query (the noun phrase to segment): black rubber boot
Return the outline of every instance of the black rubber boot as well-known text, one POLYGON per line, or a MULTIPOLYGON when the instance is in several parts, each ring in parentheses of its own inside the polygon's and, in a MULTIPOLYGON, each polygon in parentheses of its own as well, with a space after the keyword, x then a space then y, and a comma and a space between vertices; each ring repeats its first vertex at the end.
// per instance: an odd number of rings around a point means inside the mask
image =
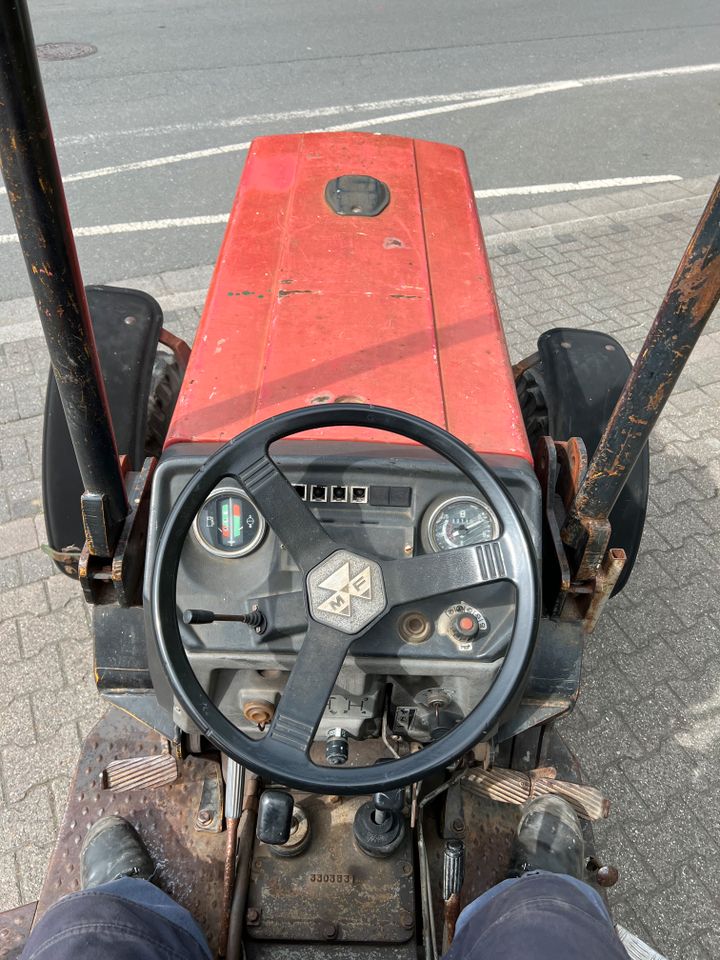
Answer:
POLYGON ((92 825, 85 837, 81 851, 81 885, 83 889, 93 888, 103 883, 123 877, 134 877, 151 880, 155 872, 155 866, 143 842, 134 827, 122 817, 112 815, 104 817, 92 825))
POLYGON ((518 877, 525 873, 542 870, 583 879, 585 866, 584 843, 579 819, 568 802, 557 796, 548 795, 531 800, 525 806, 517 830, 513 846, 508 877, 518 877))

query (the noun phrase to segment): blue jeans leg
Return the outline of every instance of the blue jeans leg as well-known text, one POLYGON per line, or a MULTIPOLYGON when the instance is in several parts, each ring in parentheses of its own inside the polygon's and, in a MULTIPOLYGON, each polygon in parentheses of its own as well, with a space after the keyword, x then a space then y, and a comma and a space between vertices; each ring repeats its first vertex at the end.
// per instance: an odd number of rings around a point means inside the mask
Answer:
POLYGON ((468 905, 459 917, 454 941, 444 960, 527 960, 528 956, 536 960, 628 960, 627 953, 617 937, 612 921, 601 897, 589 885, 569 876, 539 871, 501 882, 468 905))
POLYGON ((21 960, 111 960, 213 960, 202 930, 187 910, 158 888, 144 880, 126 877, 65 897, 48 910, 33 930, 24 950, 21 960))

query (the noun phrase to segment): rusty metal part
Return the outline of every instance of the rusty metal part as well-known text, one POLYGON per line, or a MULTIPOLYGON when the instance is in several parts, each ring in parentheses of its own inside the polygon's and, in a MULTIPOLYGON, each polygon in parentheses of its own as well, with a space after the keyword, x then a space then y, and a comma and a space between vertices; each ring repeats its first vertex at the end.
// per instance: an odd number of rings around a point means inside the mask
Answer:
POLYGON ((370 943, 404 943, 413 935, 404 922, 406 913, 414 918, 414 882, 404 868, 412 859, 412 841, 407 831, 398 850, 389 857, 381 859, 367 857, 353 842, 353 823, 357 809, 366 801, 367 797, 348 797, 340 804, 328 802, 326 797, 304 794, 300 800, 312 829, 312 841, 301 854, 293 858, 277 859, 266 845, 257 843, 252 866, 248 906, 260 912, 260 920, 246 931, 253 940, 317 941, 326 940, 325 923, 337 925, 336 940, 370 943))
POLYGON ((447 840, 445 846, 443 864, 442 893, 444 904, 444 917, 442 950, 445 954, 453 942, 456 924, 460 909, 460 896, 464 882, 465 864, 465 848, 462 840, 447 840))
POLYGON ((223 900, 222 923, 219 937, 218 955, 223 958, 226 953, 236 873, 236 856, 239 819, 234 817, 226 817, 226 847, 223 886, 223 900))
POLYGON ((460 912, 460 893, 454 893, 444 903, 443 943, 442 948, 443 954, 449 949, 453 942, 457 920, 460 912))
MULTIPOLYGON (((77 576, 88 604, 102 604, 116 601, 124 607, 140 604, 147 533, 147 525, 153 474, 157 461, 153 458, 146 458, 140 471, 129 471, 129 459, 124 454, 120 459, 120 466, 127 492, 129 511, 122 526, 112 559, 95 556, 90 548, 90 544, 87 540, 77 557, 77 576)), ((56 559, 65 560, 65 554, 59 554, 56 559)), ((68 554, 67 559, 72 561, 74 554, 68 554)))
POLYGON ((0 960, 19 960, 26 941, 31 929, 38 902, 34 901, 19 907, 0 913, 0 960))
POLYGON ((224 806, 222 771, 219 763, 213 761, 204 780, 195 818, 195 830, 216 833, 221 833, 223 828, 224 806))
POLYGON ((273 704, 265 700, 251 700, 243 702, 243 715, 248 721, 263 727, 271 722, 275 712, 275 708, 273 704))
POLYGON ((627 560, 625 552, 622 548, 610 548, 605 555, 594 579, 594 588, 585 611, 583 623, 584 628, 587 633, 592 633, 607 602, 610 598, 627 560))
POLYGON ((178 767, 176 758, 168 753, 164 754, 130 758, 114 761, 108 764, 103 773, 103 788, 115 792, 121 792, 136 789, 147 789, 164 786, 174 782, 178 776, 178 767))
POLYGON ((512 367, 512 372, 513 378, 516 382, 527 370, 538 364, 540 360, 540 356, 538 352, 537 352, 515 363, 512 367))
POLYGON ((246 771, 245 788, 237 841, 237 861, 234 890, 228 926, 226 954, 229 960, 241 960, 243 953, 242 943, 243 925, 250 875, 250 867, 253 855, 258 802, 259 780, 256 775, 246 771))
POLYGON ((83 521, 92 554, 111 557, 128 508, 105 388, 101 371, 47 110, 26 0, 0 3, 0 163, 21 246, 85 491, 82 498, 83 521))
POLYGON ((78 566, 81 553, 80 549, 66 549, 61 551, 53 549, 49 544, 41 544, 40 549, 52 560, 62 568, 62 572, 67 576, 76 579, 78 578, 78 566))
POLYGON ((191 348, 186 342, 163 327, 160 332, 159 338, 159 342, 168 347, 174 355, 182 376, 186 370, 191 354, 191 348))
POLYGON ((36 920, 61 897, 80 888, 80 849, 82 840, 90 825, 108 813, 123 816, 137 828, 157 866, 156 879, 157 885, 189 910, 204 931, 212 950, 216 951, 221 923, 223 868, 225 846, 222 834, 194 830, 194 811, 198 809, 204 783, 219 766, 216 762, 189 755, 178 767, 178 778, 174 783, 152 789, 138 789, 118 793, 103 789, 103 772, 109 763, 139 755, 160 755, 166 752, 166 741, 158 734, 123 712, 112 707, 93 729, 84 744, 55 848, 40 895, 36 920))
MULTIPOLYGON (((720 296, 720 180, 718 180, 674 276, 625 386, 596 449, 585 478, 571 508, 562 531, 563 541, 576 554, 582 555, 593 530, 590 524, 607 522, 608 517, 625 483, 720 296)), ((596 551, 585 561, 583 573, 590 575, 598 571, 603 557, 596 551)))
POLYGON ((597 789, 587 785, 558 780, 554 778, 555 771, 544 768, 528 773, 502 768, 493 768, 485 771, 475 769, 469 772, 461 783, 464 789, 493 800, 511 804, 521 805, 535 797, 550 794, 561 796, 569 802, 581 818, 594 821, 609 817, 610 805, 608 799, 597 789))

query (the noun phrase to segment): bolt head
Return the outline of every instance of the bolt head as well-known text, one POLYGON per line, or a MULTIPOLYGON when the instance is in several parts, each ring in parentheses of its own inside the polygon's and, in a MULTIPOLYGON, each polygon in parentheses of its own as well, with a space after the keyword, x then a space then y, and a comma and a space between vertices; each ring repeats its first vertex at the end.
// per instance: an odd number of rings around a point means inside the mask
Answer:
POLYGON ((210 824, 214 820, 214 816, 211 810, 204 808, 199 811, 197 815, 197 822, 202 825, 206 826, 210 824))
POLYGON ((452 827, 453 831, 458 832, 456 833, 464 832, 465 828, 464 820, 460 818, 456 818, 452 823, 452 827))
POLYGON ((260 916, 259 910, 255 908, 248 908, 246 915, 246 922, 249 924, 256 924, 259 922, 260 916))
POLYGON ((322 921, 320 926, 322 935, 325 939, 331 940, 336 938, 338 933, 338 929, 335 923, 327 921, 322 921))

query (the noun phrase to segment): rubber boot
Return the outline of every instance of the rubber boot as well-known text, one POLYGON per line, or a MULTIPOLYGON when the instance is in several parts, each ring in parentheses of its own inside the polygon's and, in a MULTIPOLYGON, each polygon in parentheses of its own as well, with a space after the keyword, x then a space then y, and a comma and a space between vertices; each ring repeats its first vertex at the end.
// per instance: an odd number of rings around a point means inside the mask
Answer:
POLYGON ((102 818, 91 827, 85 837, 81 850, 81 889, 89 889, 106 882, 124 877, 135 877, 147 880, 151 880, 155 872, 155 866, 143 842, 134 827, 122 817, 112 815, 102 818))
POLYGON ((557 796, 548 795, 533 799, 525 805, 517 830, 511 854, 509 877, 518 877, 525 873, 541 870, 571 876, 577 879, 583 879, 585 866, 584 843, 580 822, 575 812, 568 802, 557 796))

